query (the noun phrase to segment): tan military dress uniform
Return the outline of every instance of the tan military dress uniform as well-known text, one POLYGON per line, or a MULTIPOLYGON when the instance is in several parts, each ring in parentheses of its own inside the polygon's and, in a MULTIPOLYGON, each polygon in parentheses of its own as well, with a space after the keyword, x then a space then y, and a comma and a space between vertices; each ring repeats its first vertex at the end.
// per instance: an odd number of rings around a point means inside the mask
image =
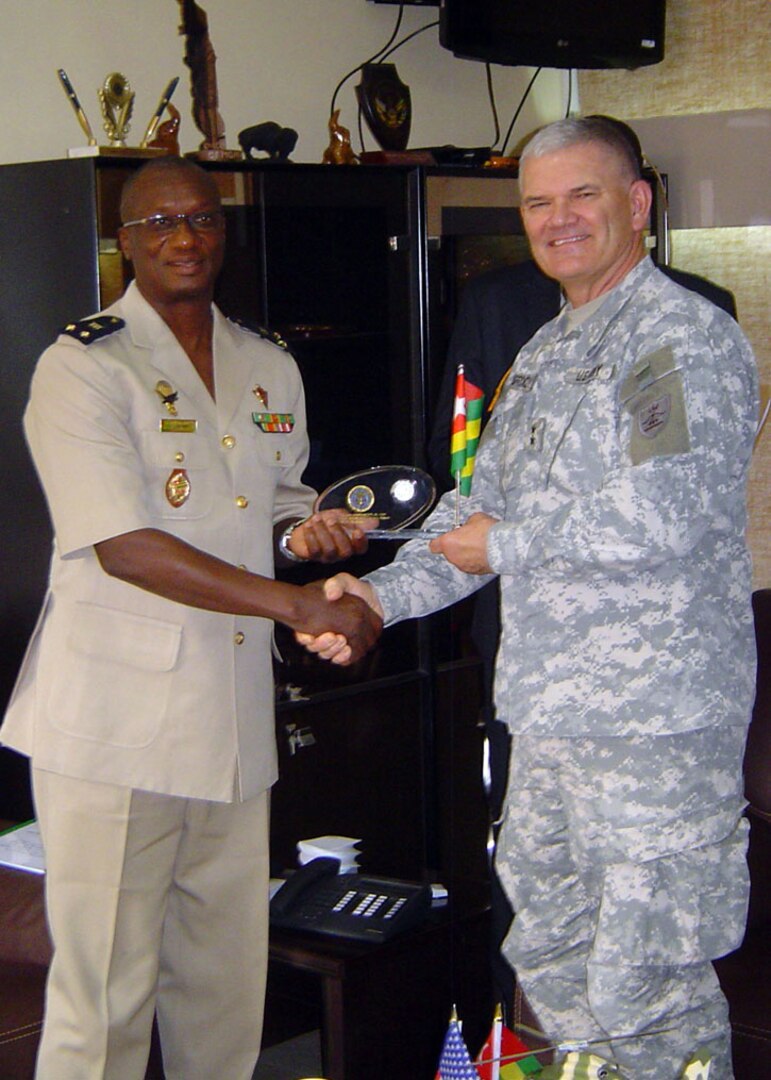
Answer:
POLYGON ((133 286, 110 310, 62 335, 42 356, 33 379, 24 428, 48 501, 55 531, 50 586, 2 731, 2 742, 32 757, 39 817, 47 850, 49 907, 55 943, 58 925, 67 925, 68 956, 55 956, 49 987, 49 1017, 58 1009, 58 1053, 49 1062, 44 1039, 38 1074, 53 1079, 138 1075, 156 988, 168 1077, 250 1076, 259 1043, 267 928, 267 791, 276 776, 269 620, 209 612, 173 602, 111 577, 100 568, 94 543, 146 527, 164 530, 208 553, 262 575, 273 575, 273 527, 277 521, 309 514, 314 493, 300 482, 308 452, 302 384, 296 365, 283 349, 229 322, 214 308, 215 403, 166 324, 133 286), (101 982, 103 1005, 121 1026, 135 1010, 138 1018, 127 1026, 137 1047, 92 1047, 83 1031, 83 1002, 72 1009, 66 998, 84 992, 70 977, 76 969, 101 982), (60 1048, 71 1044, 72 1061, 60 1048))

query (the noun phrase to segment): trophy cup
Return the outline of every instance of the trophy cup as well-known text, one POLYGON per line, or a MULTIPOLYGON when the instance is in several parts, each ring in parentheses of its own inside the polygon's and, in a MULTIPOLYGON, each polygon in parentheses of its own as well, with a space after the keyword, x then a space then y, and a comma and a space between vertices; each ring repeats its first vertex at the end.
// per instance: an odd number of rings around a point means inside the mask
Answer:
POLYGON ((420 469, 410 466, 393 465, 375 467, 349 475, 328 486, 317 498, 313 510, 342 509, 349 513, 351 522, 361 521, 369 539, 399 540, 440 536, 445 530, 428 530, 410 527, 432 507, 436 497, 436 487, 432 478, 420 469), (378 524, 373 529, 367 526, 375 519, 378 524))
POLYGON ((110 147, 126 147, 126 136, 129 130, 135 95, 130 86, 128 79, 120 73, 116 72, 108 75, 98 93, 103 119, 103 128, 108 137, 110 147))
POLYGON ((87 146, 68 149, 68 157, 111 155, 148 157, 174 152, 173 148, 158 142, 149 142, 166 108, 171 109, 170 99, 179 80, 175 78, 168 84, 150 121, 144 138, 138 147, 127 147, 126 138, 129 131, 135 96, 126 77, 120 73, 114 72, 107 76, 98 91, 98 96, 103 119, 103 127, 108 137, 108 145, 100 147, 78 97, 64 69, 58 69, 57 73, 61 84, 88 142, 87 146))

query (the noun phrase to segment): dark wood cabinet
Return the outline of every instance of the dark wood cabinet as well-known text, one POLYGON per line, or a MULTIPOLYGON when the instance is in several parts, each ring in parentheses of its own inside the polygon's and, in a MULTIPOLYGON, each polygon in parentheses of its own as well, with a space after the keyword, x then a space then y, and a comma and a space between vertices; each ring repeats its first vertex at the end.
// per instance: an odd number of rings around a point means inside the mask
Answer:
MULTIPOLYGON (((311 454, 306 480, 319 489, 357 469, 390 462, 425 466, 426 435, 443 359, 459 268, 441 270, 441 233, 457 229, 459 207, 493 201, 510 226, 515 199, 512 178, 432 173, 418 167, 340 167, 247 163, 210 164, 222 192, 229 243, 216 299, 228 315, 275 329, 288 342, 301 368, 306 392, 311 454)), ((297 839, 327 833, 362 836, 362 865, 372 872, 407 877, 484 877, 486 824, 481 782, 482 735, 477 725, 478 670, 451 617, 390 628, 375 651, 351 669, 334 668, 307 655, 278 630, 283 661, 276 665, 278 743, 282 775, 273 793, 273 870, 293 864, 297 839)), ((137 159, 89 158, 0 167, 0 360, 4 388, 0 403, 0 446, 5 468, 0 533, 5 571, 0 582, 0 705, 8 698, 45 589, 51 538, 45 504, 24 443, 21 419, 35 359, 65 323, 97 311, 121 295, 131 270, 117 250, 119 192, 137 159)), ((31 813, 24 761, 0 750, 0 815, 15 819, 31 813)), ((358 574, 391 559, 395 545, 372 542, 369 554, 349 567, 358 574)), ((298 580, 318 575, 318 567, 288 572, 298 580)))
MULTIPOLYGON (((380 995, 386 995, 404 1032, 412 1024, 421 1074, 431 1075, 451 1003, 456 1000, 480 1042, 489 1016, 489 975, 486 916, 488 818, 482 782, 483 733, 478 720, 482 669, 472 650, 463 608, 388 629, 373 652, 351 668, 337 668, 311 657, 277 626, 276 724, 280 777, 272 792, 271 862, 274 875, 295 865, 297 840, 330 833, 361 838, 360 866, 371 874, 442 882, 450 888, 450 909, 419 938, 427 950, 420 983, 410 968, 414 943, 351 960, 343 948, 324 990, 326 1051, 337 1075, 357 1075, 356 1016, 384 1017, 380 995), (350 991, 355 977, 368 987, 353 1012, 337 992, 343 976, 350 991), (424 1007, 431 1000, 430 1032, 424 1007)), ((469 255, 457 209, 493 198, 510 227, 514 216, 511 178, 429 175, 419 167, 340 167, 232 163, 206 166, 215 172, 225 208, 229 243, 216 299, 227 315, 268 327, 285 337, 301 369, 306 393, 311 455, 306 479, 318 489, 358 469, 381 464, 426 465, 425 446, 459 284, 468 273, 485 267, 486 256, 469 255)), ((4 572, 0 579, 0 709, 8 698, 45 592, 51 541, 47 509, 22 437, 22 417, 35 360, 64 324, 105 308, 124 291, 130 270, 117 249, 119 193, 136 160, 93 158, 0 167, 0 368, 0 453, 4 462, 0 527, 4 572)), ((0 817, 18 821, 32 815, 27 760, 0 748, 0 817)), ((347 568, 358 574, 392 559, 396 544, 383 540, 347 568)), ((283 971, 296 997, 300 975, 296 955, 282 955, 279 943, 271 965, 271 980, 283 971)), ((298 582, 320 575, 324 568, 300 567, 285 573, 298 582)), ((315 990, 318 994, 318 951, 308 946, 315 990)), ((385 1019, 377 1033, 386 1053, 391 1030, 385 1019)))

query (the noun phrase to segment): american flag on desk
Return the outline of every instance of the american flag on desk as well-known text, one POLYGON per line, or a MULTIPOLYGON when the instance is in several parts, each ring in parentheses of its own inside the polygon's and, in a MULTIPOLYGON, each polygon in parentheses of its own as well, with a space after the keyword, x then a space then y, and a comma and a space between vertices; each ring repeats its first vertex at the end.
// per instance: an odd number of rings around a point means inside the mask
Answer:
POLYGON ((462 1036, 457 1016, 453 1013, 445 1038, 435 1080, 479 1080, 479 1074, 474 1066, 462 1036))

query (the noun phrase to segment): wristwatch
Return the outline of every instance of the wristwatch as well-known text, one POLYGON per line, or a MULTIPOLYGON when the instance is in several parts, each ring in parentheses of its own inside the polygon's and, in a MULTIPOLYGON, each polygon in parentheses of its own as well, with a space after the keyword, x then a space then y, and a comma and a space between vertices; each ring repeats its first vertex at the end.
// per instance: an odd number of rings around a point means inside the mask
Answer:
POLYGON ((289 525, 282 533, 278 540, 278 552, 288 560, 295 563, 302 563, 309 560, 295 554, 289 547, 289 541, 293 532, 302 522, 302 520, 298 520, 289 525))

